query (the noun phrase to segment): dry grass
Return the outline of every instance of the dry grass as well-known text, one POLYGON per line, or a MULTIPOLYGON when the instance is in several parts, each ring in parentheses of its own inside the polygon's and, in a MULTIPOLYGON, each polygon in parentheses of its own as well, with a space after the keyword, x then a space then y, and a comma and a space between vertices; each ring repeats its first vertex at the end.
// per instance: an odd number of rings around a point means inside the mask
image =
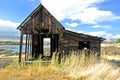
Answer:
POLYGON ((116 60, 114 61, 119 60, 120 60, 120 55, 102 55, 101 57, 108 60, 116 60))
POLYGON ((116 43, 112 44, 114 43, 109 44, 105 43, 106 44, 101 44, 102 47, 108 47, 112 46, 116 47, 120 47, 120 43, 116 43))
POLYGON ((116 55, 120 55, 120 44, 103 44, 101 45, 102 47, 102 54, 109 55, 113 55, 111 56, 116 55))
POLYGON ((45 64, 41 64, 41 60, 39 60, 39 62, 27 65, 21 64, 23 65, 18 65, 17 62, 17 60, 14 60, 14 62, 12 64, 5 68, 0 70, 0 80, 120 80, 120 74, 119 76, 120 70, 120 68, 108 63, 108 62, 101 60, 102 61, 97 60, 94 56, 92 56, 89 58, 85 58, 85 56, 83 55, 80 56, 72 55, 70 57, 66 57, 66 60, 63 59, 65 59, 64 57, 61 61, 61 64, 58 64, 57 60, 54 59, 54 56, 51 62, 52 63, 48 65, 44 63, 45 64))
POLYGON ((87 67, 82 68, 78 67, 80 68, 75 70, 69 74, 70 76, 76 78, 74 79, 78 79, 93 80, 115 80, 120 79, 119 72, 120 74, 120 69, 119 68, 115 68, 115 67, 107 63, 97 63, 99 64, 95 64, 87 67))
POLYGON ((19 60, 15 59, 10 65, 3 69, 0 69, 0 80, 120 80, 120 67, 118 67, 114 64, 110 62, 109 61, 109 60, 120 61, 119 48, 120 50, 120 48, 112 45, 113 46, 108 46, 107 44, 106 48, 104 45, 102 51, 104 55, 103 54, 100 60, 95 57, 96 56, 91 55, 89 59, 87 56, 87 58, 83 55, 79 56, 72 53, 72 55, 68 57, 66 57, 61 60, 61 64, 58 64, 58 61, 54 59, 54 55, 51 61, 51 64, 42 63, 41 60, 39 60, 35 63, 27 65, 21 64, 23 65, 18 65, 17 61, 19 60), (113 55, 114 51, 116 54, 113 55), (107 55, 106 53, 107 51, 107 55))

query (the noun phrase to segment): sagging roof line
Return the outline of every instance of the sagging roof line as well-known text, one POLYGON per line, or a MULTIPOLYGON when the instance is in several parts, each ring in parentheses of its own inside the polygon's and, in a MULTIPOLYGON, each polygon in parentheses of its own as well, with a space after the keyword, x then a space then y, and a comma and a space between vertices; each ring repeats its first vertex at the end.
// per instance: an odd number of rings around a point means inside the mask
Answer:
POLYGON ((102 41, 105 40, 105 39, 101 37, 93 36, 81 33, 74 32, 69 30, 65 30, 65 32, 67 32, 75 34, 79 36, 80 35, 82 35, 88 37, 96 38, 102 40, 102 41))

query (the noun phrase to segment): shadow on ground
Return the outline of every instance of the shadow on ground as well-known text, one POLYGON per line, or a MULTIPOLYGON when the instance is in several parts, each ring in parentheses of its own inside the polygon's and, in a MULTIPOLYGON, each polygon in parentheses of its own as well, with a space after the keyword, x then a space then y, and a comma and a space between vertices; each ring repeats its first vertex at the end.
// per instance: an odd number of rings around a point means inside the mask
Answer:
POLYGON ((3 68, 4 68, 10 64, 13 60, 12 58, 0 58, 0 69, 3 68))
POLYGON ((120 67, 120 60, 108 60, 109 62, 114 64, 119 67, 120 67))

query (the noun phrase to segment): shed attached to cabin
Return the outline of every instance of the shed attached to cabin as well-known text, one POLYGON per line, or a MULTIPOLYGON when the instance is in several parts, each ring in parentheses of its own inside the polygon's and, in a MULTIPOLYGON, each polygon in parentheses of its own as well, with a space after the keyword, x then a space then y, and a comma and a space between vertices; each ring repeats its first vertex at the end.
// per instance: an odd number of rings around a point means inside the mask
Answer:
POLYGON ((68 55, 71 50, 77 51, 78 50, 83 50, 85 48, 89 50, 89 52, 92 51, 94 51, 98 53, 98 55, 100 55, 101 43, 104 39, 100 37, 98 37, 87 35, 80 33, 73 32, 65 29, 61 23, 50 13, 49 14, 48 10, 41 4, 20 24, 17 29, 19 29, 21 31, 20 42, 19 60, 19 62, 21 62, 22 50, 23 52, 22 47, 24 35, 26 37, 25 40, 25 60, 28 60, 32 58, 37 59, 41 54, 42 58, 51 58, 54 52, 60 52, 64 51, 64 53, 68 53, 68 55))

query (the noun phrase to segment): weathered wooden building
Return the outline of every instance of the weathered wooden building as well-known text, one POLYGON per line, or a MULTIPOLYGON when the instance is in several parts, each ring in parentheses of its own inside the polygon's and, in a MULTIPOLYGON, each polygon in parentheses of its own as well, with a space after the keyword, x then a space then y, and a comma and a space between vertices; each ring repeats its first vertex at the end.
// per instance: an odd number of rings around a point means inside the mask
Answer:
POLYGON ((19 62, 21 62, 22 50, 23 39, 24 35, 26 37, 25 40, 25 60, 29 60, 31 58, 37 59, 41 54, 42 58, 47 57, 51 58, 54 52, 60 52, 65 51, 63 52, 68 53, 72 50, 81 50, 85 48, 86 48, 90 51, 94 51, 100 53, 101 46, 101 43, 104 39, 100 37, 98 37, 87 35, 80 33, 73 32, 65 29, 57 20, 52 14, 48 12, 48 11, 44 6, 40 4, 23 22, 19 25, 17 29, 19 29, 21 31, 20 42, 19 62), (48 48, 45 47, 47 46, 48 48))

